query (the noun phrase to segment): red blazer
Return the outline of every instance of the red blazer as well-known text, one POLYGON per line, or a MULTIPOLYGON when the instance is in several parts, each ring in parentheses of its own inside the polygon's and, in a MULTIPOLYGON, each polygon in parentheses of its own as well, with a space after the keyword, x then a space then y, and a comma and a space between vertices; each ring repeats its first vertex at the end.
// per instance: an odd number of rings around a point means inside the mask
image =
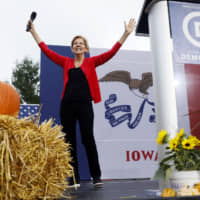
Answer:
MULTIPOLYGON (((116 42, 114 46, 109 50, 106 52, 99 55, 87 58, 84 58, 84 60, 81 66, 80 66, 88 81, 89 86, 90 90, 91 96, 94 102, 97 103, 101 101, 101 98, 99 85, 95 68, 96 67, 103 64, 114 56, 122 45, 118 42, 116 42)), ((62 93, 62 97, 63 99, 65 89, 68 82, 68 70, 75 67, 74 63, 74 59, 60 55, 53 51, 49 49, 45 43, 40 41, 39 46, 45 55, 54 62, 63 68, 64 88, 62 93)))

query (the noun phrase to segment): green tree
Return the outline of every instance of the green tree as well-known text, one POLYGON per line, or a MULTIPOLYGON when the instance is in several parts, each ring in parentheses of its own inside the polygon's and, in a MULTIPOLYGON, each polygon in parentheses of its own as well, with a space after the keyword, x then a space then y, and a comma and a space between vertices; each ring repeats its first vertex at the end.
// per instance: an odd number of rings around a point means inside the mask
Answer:
POLYGON ((33 63, 33 61, 32 60, 28 58, 25 58, 21 61, 23 62, 16 63, 16 68, 13 70, 12 75, 12 83, 16 88, 18 91, 20 95, 21 101, 22 103, 35 104, 39 104, 39 100, 40 84, 39 67, 39 63, 33 63))

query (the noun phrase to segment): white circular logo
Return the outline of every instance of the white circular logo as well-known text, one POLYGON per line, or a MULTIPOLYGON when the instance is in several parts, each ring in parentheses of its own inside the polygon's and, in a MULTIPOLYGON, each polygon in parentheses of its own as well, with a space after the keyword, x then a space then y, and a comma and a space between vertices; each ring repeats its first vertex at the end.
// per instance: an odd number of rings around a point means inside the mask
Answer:
POLYGON ((195 17, 200 17, 200 12, 192 12, 186 16, 183 21, 183 31, 186 37, 189 41, 190 42, 195 46, 200 47, 200 41, 199 41, 192 37, 192 36, 189 31, 189 27, 188 27, 191 20, 195 17))

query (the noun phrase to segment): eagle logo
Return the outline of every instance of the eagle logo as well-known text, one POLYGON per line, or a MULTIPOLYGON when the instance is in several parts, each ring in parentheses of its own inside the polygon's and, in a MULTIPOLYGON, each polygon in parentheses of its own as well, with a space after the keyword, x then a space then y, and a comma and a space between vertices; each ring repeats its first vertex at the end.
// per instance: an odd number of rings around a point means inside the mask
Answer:
POLYGON ((142 79, 137 79, 131 78, 130 72, 122 70, 117 70, 108 73, 100 79, 99 78, 99 82, 114 82, 118 81, 127 84, 130 90, 137 89, 143 94, 147 95, 148 93, 148 91, 147 91, 149 87, 153 86, 152 74, 153 73, 149 72, 142 73, 141 78, 142 79))

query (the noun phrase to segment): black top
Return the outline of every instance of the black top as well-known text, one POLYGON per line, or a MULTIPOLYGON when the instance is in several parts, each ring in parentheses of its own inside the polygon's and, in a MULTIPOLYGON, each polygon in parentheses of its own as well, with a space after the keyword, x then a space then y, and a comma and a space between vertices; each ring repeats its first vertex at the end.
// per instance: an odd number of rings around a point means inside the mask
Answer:
POLYGON ((73 68, 69 70, 69 78, 66 89, 64 94, 63 101, 70 103, 75 102, 88 102, 92 100, 89 87, 88 82, 81 68, 80 67, 78 68, 73 68))

